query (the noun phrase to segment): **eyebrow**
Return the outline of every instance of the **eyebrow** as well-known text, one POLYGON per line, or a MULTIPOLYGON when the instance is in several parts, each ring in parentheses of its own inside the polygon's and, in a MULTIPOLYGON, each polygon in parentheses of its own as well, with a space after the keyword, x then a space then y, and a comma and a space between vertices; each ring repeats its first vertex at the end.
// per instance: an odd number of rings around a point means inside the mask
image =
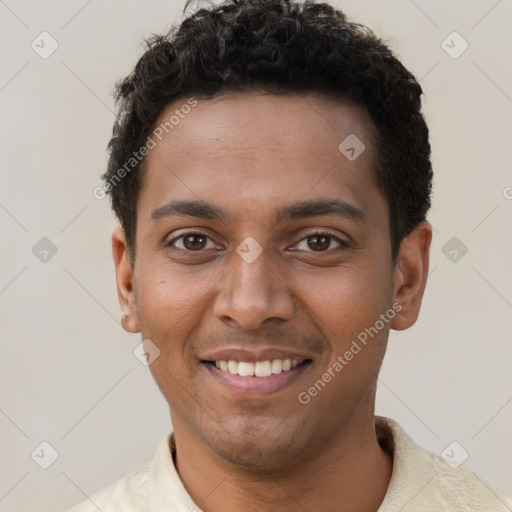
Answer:
MULTIPOLYGON (((323 199, 319 199, 295 202, 284 206, 277 210, 274 215, 274 224, 282 223, 288 220, 320 216, 331 216, 358 221, 362 221, 366 220, 366 213, 361 209, 345 201, 334 199, 323 199)), ((175 216, 189 216, 203 219, 218 220, 223 222, 230 216, 216 205, 200 200, 187 201, 181 200, 175 200, 157 208, 151 213, 151 219, 156 222, 164 218, 175 216)))

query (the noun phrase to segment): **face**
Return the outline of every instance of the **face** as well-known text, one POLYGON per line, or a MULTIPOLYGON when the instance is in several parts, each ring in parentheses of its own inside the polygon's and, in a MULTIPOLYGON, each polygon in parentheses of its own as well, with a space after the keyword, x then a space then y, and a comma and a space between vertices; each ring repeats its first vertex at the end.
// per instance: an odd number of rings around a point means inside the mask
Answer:
MULTIPOLYGON (((427 227, 406 241, 395 265, 392 261, 387 201, 373 179, 373 124, 360 108, 316 96, 280 96, 253 92, 200 101, 160 140, 147 156, 145 173, 137 207, 136 260, 131 267, 121 229, 113 237, 119 295, 127 331, 138 332, 161 352, 149 368, 169 404, 175 432, 194 437, 225 460, 247 466, 263 465, 276 467, 307 456, 349 428, 372 417, 376 382, 390 327, 405 328, 415 321, 425 280, 429 239, 427 227), (351 145, 342 152, 338 148, 347 137, 355 135, 366 147, 355 160, 360 146, 351 145)), ((168 105, 157 125, 168 120, 187 100, 168 105)))

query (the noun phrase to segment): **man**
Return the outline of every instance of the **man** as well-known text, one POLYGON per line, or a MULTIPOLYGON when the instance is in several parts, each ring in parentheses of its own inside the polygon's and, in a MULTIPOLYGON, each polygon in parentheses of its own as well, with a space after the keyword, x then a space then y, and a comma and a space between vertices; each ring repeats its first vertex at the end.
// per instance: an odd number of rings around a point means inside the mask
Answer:
POLYGON ((432 179, 428 130, 420 110, 421 87, 386 46, 370 30, 347 21, 343 13, 326 4, 296 4, 281 0, 239 0, 195 12, 175 32, 153 39, 134 70, 118 87, 119 110, 104 184, 121 225, 112 236, 118 294, 126 331, 141 334, 151 371, 170 408, 173 431, 160 444, 154 462, 116 482, 71 510, 83 511, 341 511, 345 512, 438 511, 506 511, 508 504, 464 468, 452 469, 441 459, 417 446, 394 420, 374 416, 376 384, 390 329, 403 330, 416 323, 426 283, 432 230, 427 221, 432 179))

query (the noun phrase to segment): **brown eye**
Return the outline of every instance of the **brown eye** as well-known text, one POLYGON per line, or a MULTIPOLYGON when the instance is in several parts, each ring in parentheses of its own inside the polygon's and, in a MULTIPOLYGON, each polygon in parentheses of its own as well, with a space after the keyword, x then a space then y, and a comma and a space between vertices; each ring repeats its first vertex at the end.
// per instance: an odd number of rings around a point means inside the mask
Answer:
POLYGON ((308 247, 314 251, 323 251, 329 248, 331 237, 324 235, 315 235, 308 237, 308 247))
POLYGON ((349 244, 336 236, 328 232, 316 232, 309 235, 301 240, 297 246, 299 250, 307 252, 326 253, 333 253, 341 251, 349 247, 349 244))
POLYGON ((186 249, 193 251, 202 249, 206 246, 207 237, 201 234, 190 234, 183 237, 183 244, 186 249))
POLYGON ((188 252, 203 252, 204 249, 218 248, 215 243, 211 240, 209 236, 201 232, 191 231, 192 232, 187 232, 165 244, 166 247, 173 248, 188 252))

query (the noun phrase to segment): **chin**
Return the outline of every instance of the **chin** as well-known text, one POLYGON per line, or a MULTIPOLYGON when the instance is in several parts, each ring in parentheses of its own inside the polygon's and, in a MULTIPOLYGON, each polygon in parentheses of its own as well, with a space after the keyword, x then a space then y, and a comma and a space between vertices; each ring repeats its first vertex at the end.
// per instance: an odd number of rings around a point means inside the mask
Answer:
POLYGON ((272 431, 258 432, 254 429, 231 435, 227 434, 228 430, 222 432, 222 439, 206 440, 210 447, 219 457, 236 466, 253 470, 259 469, 264 470, 272 470, 283 468, 297 457, 304 450, 300 438, 289 431, 281 432, 275 426, 272 431))

